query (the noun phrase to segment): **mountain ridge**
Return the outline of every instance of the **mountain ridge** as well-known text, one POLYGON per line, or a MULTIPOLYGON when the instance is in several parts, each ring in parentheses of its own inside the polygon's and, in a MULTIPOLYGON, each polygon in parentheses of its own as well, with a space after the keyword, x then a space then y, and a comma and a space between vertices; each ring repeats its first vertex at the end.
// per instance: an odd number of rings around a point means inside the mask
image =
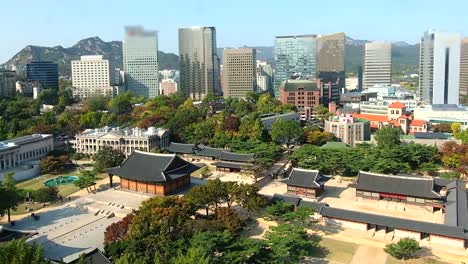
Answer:
MULTIPOLYGON (((52 47, 29 45, 22 49, 6 62, 2 65, 8 68, 14 67, 20 73, 24 73, 25 65, 32 60, 50 60, 59 63, 59 74, 63 76, 71 76, 71 60, 76 60, 83 55, 100 55, 109 60, 112 66, 122 68, 122 41, 110 41, 106 42, 96 36, 80 40, 72 46, 67 48, 60 45, 52 47)), ((419 44, 409 44, 405 42, 398 41, 393 43, 392 56, 394 71, 413 72, 417 70, 419 58, 419 44)), ((365 43, 370 42, 367 40, 362 40, 346 37, 346 56, 345 61, 347 72, 353 73, 357 72, 358 67, 362 65, 362 57, 365 43)), ((158 51, 160 69, 178 69, 178 55, 171 53, 167 53, 158 51)), ((257 59, 268 61, 273 61, 273 46, 243 46, 257 49, 257 59)), ((222 57, 222 50, 225 48, 218 48, 217 52, 220 58, 222 57)))

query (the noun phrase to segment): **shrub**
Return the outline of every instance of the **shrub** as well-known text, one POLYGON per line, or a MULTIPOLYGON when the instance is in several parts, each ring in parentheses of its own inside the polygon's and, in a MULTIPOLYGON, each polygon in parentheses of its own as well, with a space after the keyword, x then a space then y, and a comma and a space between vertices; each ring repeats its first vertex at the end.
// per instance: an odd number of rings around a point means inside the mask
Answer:
POLYGON ((59 191, 57 187, 44 187, 37 190, 36 190, 32 193, 34 201, 42 203, 51 202, 53 202, 57 200, 59 191))
POLYGON ((420 250, 419 243, 413 238, 406 237, 399 240, 398 242, 394 243, 388 244, 384 249, 385 252, 398 259, 401 259, 406 260, 412 258, 414 258, 416 253, 420 250))
POLYGON ((233 234, 235 234, 241 231, 244 224, 244 221, 240 218, 239 214, 234 211, 233 209, 226 207, 218 207, 216 210, 215 215, 215 219, 220 222, 233 234))
POLYGON ((447 179, 457 179, 461 177, 461 174, 459 172, 453 171, 449 171, 451 172, 444 172, 440 174, 440 177, 447 179))

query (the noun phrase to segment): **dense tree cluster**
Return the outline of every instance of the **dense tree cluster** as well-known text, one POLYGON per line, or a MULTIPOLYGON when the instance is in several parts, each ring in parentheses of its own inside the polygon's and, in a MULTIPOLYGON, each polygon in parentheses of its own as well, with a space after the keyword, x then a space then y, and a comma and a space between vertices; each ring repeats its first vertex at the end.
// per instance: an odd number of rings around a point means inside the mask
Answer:
POLYGON ((230 206, 234 203, 248 210, 264 205, 264 200, 257 194, 258 188, 248 185, 222 182, 218 181, 209 181, 207 185, 194 187, 184 198, 174 197, 156 197, 143 202, 139 209, 130 215, 108 227, 105 233, 105 253, 116 263, 256 263, 297 263, 306 256, 310 256, 318 247, 318 240, 310 237, 302 227, 283 223, 267 232, 263 241, 239 236, 245 225, 245 218, 230 206), (198 209, 207 209, 208 215, 197 214, 198 209))
POLYGON ((325 174, 336 175, 353 176, 357 175, 359 171, 368 171, 393 174, 408 172, 419 172, 421 171, 432 172, 439 161, 438 150, 434 147, 411 143, 409 144, 400 144, 389 147, 385 143, 383 147, 366 144, 361 144, 354 148, 334 149, 321 148, 313 145, 304 145, 291 156, 291 160, 301 168, 313 169, 317 169, 325 174))
POLYGON ((14 240, 4 243, 0 243, 0 263, 25 264, 45 264, 50 263, 44 259, 43 251, 42 248, 37 246, 26 243, 25 239, 20 239, 18 240, 14 240))

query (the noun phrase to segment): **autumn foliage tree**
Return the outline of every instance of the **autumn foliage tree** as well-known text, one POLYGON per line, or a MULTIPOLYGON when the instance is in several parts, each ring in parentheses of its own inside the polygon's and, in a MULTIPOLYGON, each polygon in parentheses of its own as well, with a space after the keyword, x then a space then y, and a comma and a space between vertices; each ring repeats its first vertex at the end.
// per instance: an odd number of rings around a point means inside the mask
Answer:
POLYGON ((463 143, 459 144, 453 141, 450 141, 443 144, 439 151, 441 155, 441 159, 444 165, 451 170, 466 175, 468 174, 468 143, 463 143))
POLYGON ((107 244, 115 242, 124 240, 128 235, 132 221, 134 217, 134 214, 129 214, 126 216, 121 220, 115 223, 114 223, 107 227, 104 233, 104 243, 107 244))
POLYGON ((73 167, 74 165, 72 161, 70 159, 68 155, 61 155, 59 156, 48 156, 40 161, 40 166, 42 174, 43 173, 59 173, 69 169, 73 167))

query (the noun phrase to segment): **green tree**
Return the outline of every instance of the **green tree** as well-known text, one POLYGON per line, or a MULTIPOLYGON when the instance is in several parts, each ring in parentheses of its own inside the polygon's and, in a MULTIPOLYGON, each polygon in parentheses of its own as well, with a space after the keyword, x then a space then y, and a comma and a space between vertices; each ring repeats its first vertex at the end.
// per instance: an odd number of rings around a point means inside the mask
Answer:
MULTIPOLYGON (((116 167, 121 165, 125 159, 125 155, 124 154, 121 150, 113 148, 110 146, 102 146, 104 147, 100 148, 94 157, 95 162, 94 165, 94 170, 97 172, 103 172, 106 168, 116 167)), ((113 186, 113 175, 109 174, 110 185, 111 189, 113 186)))
POLYGON ((419 243, 413 238, 406 237, 401 239, 398 242, 389 244, 384 248, 384 251, 396 258, 405 260, 410 259, 415 257, 417 252, 420 250, 419 243))
POLYGON ((236 234, 241 231, 244 225, 244 221, 241 218, 238 213, 236 213, 233 209, 226 207, 220 207, 215 210, 215 220, 218 221, 224 225, 226 229, 228 229, 232 234, 236 234))
POLYGON ((83 104, 83 108, 85 112, 94 112, 107 110, 108 102, 109 104, 109 99, 106 97, 102 95, 94 95, 89 97, 88 97, 84 100, 83 104))
POLYGON ((0 211, 2 212, 7 211, 8 221, 9 222, 11 221, 11 217, 10 211, 11 209, 15 209, 19 202, 20 198, 17 191, 16 185, 16 181, 13 176, 14 176, 14 173, 8 173, 6 174, 5 174, 2 182, 0 182, 0 197, 2 197, 0 200, 0 211))
POLYGON ((402 129, 398 128, 388 125, 386 125, 376 131, 375 136, 375 138, 377 142, 379 147, 388 147, 390 148, 401 144, 400 138, 401 130, 402 129))
POLYGON ((85 254, 81 254, 76 262, 76 264, 93 264, 92 259, 88 257, 87 258, 85 254))
POLYGON ((333 114, 328 111, 330 110, 326 107, 322 105, 319 105, 315 110, 317 119, 325 120, 329 118, 331 116, 333 116, 333 114))
POLYGON ((34 201, 42 203, 51 202, 53 202, 57 200, 59 191, 57 187, 53 186, 46 186, 48 187, 43 187, 39 189, 34 191, 32 194, 34 201))
POLYGON ((280 224, 275 227, 271 227, 271 231, 268 231, 265 236, 267 245, 271 248, 273 257, 277 263, 299 263, 307 256, 311 256, 314 250, 318 248, 318 241, 308 236, 304 229, 300 227, 288 224, 280 224))
POLYGON ((112 113, 119 114, 128 113, 131 111, 132 107, 132 102, 133 98, 131 92, 127 91, 127 92, 122 93, 115 97, 110 100, 108 104, 108 110, 112 112, 112 113))
POLYGON ((272 140, 278 143, 286 144, 288 148, 291 143, 298 143, 304 137, 304 132, 298 122, 291 120, 284 121, 281 119, 277 119, 273 124, 270 133, 272 140))
POLYGON ((234 199, 242 208, 247 209, 249 216, 254 212, 257 212, 266 205, 265 199, 258 194, 259 190, 257 186, 249 184, 241 183, 235 188, 234 199))
POLYGON ((212 201, 212 198, 208 192, 206 186, 204 185, 197 185, 190 189, 188 193, 184 196, 190 204, 191 204, 196 208, 200 209, 204 208, 207 216, 209 215, 209 206, 212 201))
POLYGON ((323 132, 319 130, 316 130, 312 131, 307 131, 306 134, 306 142, 314 145, 321 146, 328 142, 332 142, 337 141, 337 139, 333 133, 327 132, 323 132))
POLYGON ((5 243, 0 243, 0 263, 25 264, 45 264, 49 263, 44 257, 42 248, 38 246, 29 244, 26 243, 25 239, 21 239, 15 240, 15 239, 5 243))
POLYGON ((100 112, 87 112, 80 116, 79 123, 81 127, 86 128, 94 128, 99 127, 101 119, 103 114, 100 112))
POLYGON ((63 172, 73 167, 74 165, 72 161, 70 159, 68 155, 61 155, 59 156, 48 156, 40 161, 40 166, 42 174, 43 173, 58 173, 63 172))
POLYGON ((176 258, 172 259, 171 263, 178 264, 195 264, 193 263, 202 264, 208 264, 212 263, 209 255, 199 248, 189 248, 185 254, 179 253, 179 254, 176 258))
POLYGON ((86 189, 89 194, 89 187, 94 186, 95 186, 96 182, 95 183, 97 173, 94 171, 81 171, 79 179, 74 182, 74 185, 81 189, 87 188, 86 189))

